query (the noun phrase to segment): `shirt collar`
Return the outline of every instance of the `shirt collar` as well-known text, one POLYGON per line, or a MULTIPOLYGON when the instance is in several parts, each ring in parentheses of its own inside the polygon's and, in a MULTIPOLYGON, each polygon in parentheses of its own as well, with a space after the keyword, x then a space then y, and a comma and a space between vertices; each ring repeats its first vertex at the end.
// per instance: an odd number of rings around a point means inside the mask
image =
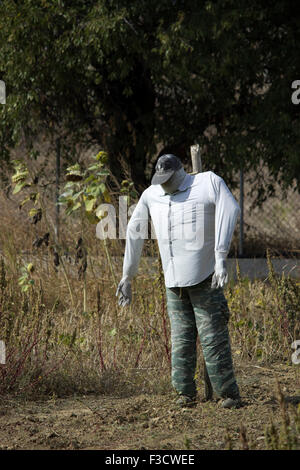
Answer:
POLYGON ((187 173, 184 179, 180 185, 177 191, 184 191, 190 187, 191 187, 193 180, 193 175, 187 173))
POLYGON ((190 174, 186 174, 185 178, 184 179, 180 185, 175 193, 171 194, 165 193, 162 187, 159 188, 160 196, 168 196, 177 194, 178 192, 182 192, 186 190, 191 186, 193 182, 194 176, 190 174))

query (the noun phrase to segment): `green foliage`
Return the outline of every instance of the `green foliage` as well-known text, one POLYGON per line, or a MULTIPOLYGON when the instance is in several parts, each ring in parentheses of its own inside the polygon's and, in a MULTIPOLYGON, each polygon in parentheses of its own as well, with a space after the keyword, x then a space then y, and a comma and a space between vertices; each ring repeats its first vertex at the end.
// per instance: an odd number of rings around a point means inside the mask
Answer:
POLYGON ((30 174, 29 170, 24 160, 14 160, 12 161, 14 172, 11 178, 12 183, 13 187, 13 196, 27 189, 25 198, 19 204, 20 209, 29 203, 33 203, 35 207, 28 208, 28 214, 31 219, 32 223, 36 224, 41 220, 44 212, 42 206, 42 201, 41 197, 40 190, 37 183, 37 179, 35 175, 30 174))
POLYGON ((135 189, 134 188, 134 184, 132 181, 124 180, 121 182, 121 186, 120 193, 126 198, 127 204, 130 204, 131 199, 132 200, 136 200, 138 196, 138 195, 135 189))
MULTIPOLYGON (((69 216, 76 211, 80 211, 90 223, 97 223, 101 219, 96 214, 98 206, 102 202, 111 202, 111 198, 106 184, 106 180, 110 172, 107 167, 107 163, 108 157, 106 152, 101 151, 93 158, 95 162, 84 170, 80 167, 79 163, 69 166, 66 171, 65 178, 67 182, 64 188, 64 192, 60 195, 58 204, 66 207, 66 215, 69 216)), ((11 179, 14 188, 12 193, 15 195, 26 189, 31 189, 28 195, 20 202, 19 207, 21 208, 31 202, 35 205, 28 210, 28 214, 34 224, 40 221, 45 211, 41 199, 41 189, 38 185, 35 176, 30 174, 25 162, 20 160, 13 160, 14 173, 11 179)), ((128 183, 128 187, 131 195, 137 194, 132 190, 133 183, 128 183)))
POLYGON ((34 271, 34 267, 32 263, 30 263, 26 266, 23 266, 21 269, 22 276, 18 279, 18 283, 21 287, 21 291, 23 292, 27 292, 34 284, 34 279, 32 279, 31 275, 34 271))
POLYGON ((76 340, 80 340, 80 338, 77 338, 76 329, 75 329, 73 333, 74 334, 67 334, 63 333, 59 335, 58 342, 60 344, 62 344, 70 348, 72 348, 76 342, 76 340))
POLYGON ((12 177, 12 181, 15 185, 13 192, 13 194, 16 194, 26 187, 30 187, 31 183, 28 182, 29 173, 27 168, 24 162, 19 160, 15 160, 11 163, 13 163, 15 171, 15 173, 12 177))
POLYGON ((107 157, 107 152, 100 151, 94 158, 95 162, 86 169, 84 171, 78 163, 67 168, 65 177, 67 182, 64 188, 64 192, 60 195, 58 203, 66 207, 66 215, 69 216, 77 211, 84 215, 90 223, 98 223, 100 219, 97 215, 97 209, 100 203, 105 202, 111 202, 110 194, 106 185, 106 181, 107 177, 110 173, 106 167, 107 157))
MULTIPOLYGON (((203 149, 203 160, 229 182, 242 164, 245 169, 256 168, 260 159, 268 166, 275 180, 287 184, 299 178, 299 123, 297 106, 291 103, 291 83, 298 78, 299 56, 298 26, 292 2, 263 3, 256 1, 250 2, 181 0, 172 2, 165 0, 151 2, 144 0, 87 0, 49 2, 42 0, 27 0, 23 2, 3 0, 0 5, 0 70, 7 87, 7 104, 0 107, 0 137, 2 158, 8 159, 10 150, 24 133, 30 147, 41 130, 53 140, 59 133, 64 144, 74 150, 77 145, 95 143, 108 150, 110 167, 120 182, 123 178, 120 162, 124 160, 130 166, 132 179, 139 188, 146 184, 146 175, 149 181, 149 164, 156 155, 158 143, 184 158, 188 156, 189 146, 197 140, 203 149)), ((272 192, 272 185, 266 188, 263 176, 258 173, 255 177, 257 197, 262 199, 265 192, 272 192)))

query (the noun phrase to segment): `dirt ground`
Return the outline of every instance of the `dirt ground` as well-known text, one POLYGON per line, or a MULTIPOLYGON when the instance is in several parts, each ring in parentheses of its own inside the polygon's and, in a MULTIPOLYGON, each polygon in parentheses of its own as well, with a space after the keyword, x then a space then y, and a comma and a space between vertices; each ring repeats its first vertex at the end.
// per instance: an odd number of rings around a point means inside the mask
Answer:
POLYGON ((178 409, 174 403, 175 396, 171 393, 162 395, 148 395, 144 394, 121 398, 108 395, 92 395, 45 399, 37 401, 28 401, 11 397, 0 397, 0 449, 26 449, 35 450, 39 449, 130 450, 162 450, 166 449, 185 450, 215 450, 232 448, 243 449, 240 433, 241 424, 246 428, 246 440, 251 449, 265 449, 265 428, 273 421, 277 427, 282 421, 282 414, 277 393, 277 379, 284 395, 288 411, 291 415, 300 402, 299 372, 300 366, 276 365, 262 367, 249 364, 235 369, 241 391, 244 406, 238 410, 222 409, 219 401, 201 402, 201 391, 196 408, 178 409))

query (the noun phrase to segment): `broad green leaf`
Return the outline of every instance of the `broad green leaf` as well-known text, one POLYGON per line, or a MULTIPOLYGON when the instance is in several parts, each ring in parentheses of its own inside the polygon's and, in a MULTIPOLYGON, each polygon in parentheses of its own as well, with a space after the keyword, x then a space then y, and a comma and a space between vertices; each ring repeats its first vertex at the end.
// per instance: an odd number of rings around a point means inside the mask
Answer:
POLYGON ((31 197, 29 196, 25 198, 19 205, 20 209, 21 208, 27 203, 31 201, 31 197))
POLYGON ((28 176, 28 171, 26 170, 27 171, 19 172, 17 173, 12 176, 12 182, 14 183, 18 183, 26 180, 28 176))
POLYGON ((100 205, 96 210, 95 212, 97 217, 98 217, 99 221, 100 220, 106 216, 107 215, 107 211, 103 209, 102 205, 100 205))
POLYGON ((103 151, 100 151, 96 156, 96 160, 100 161, 102 163, 106 164, 108 161, 108 156, 107 152, 103 151))
POLYGON ((58 200, 63 203, 70 199, 73 195, 73 191, 69 189, 70 190, 66 191, 59 196, 58 200))
POLYGON ((26 268, 29 273, 30 273, 34 272, 34 268, 35 269, 33 264, 31 263, 30 262, 27 266, 27 268, 26 268))
POLYGON ((86 185, 94 181, 95 179, 96 181, 96 178, 94 174, 93 174, 89 176, 84 180, 84 184, 86 185))
POLYGON ((29 185, 31 184, 24 182, 20 182, 22 183, 18 183, 14 188, 13 193, 14 195, 20 192, 23 188, 31 186, 29 185))
POLYGON ((107 190, 107 189, 104 183, 100 183, 99 188, 103 195, 107 190))
POLYGON ((81 207, 81 202, 76 203, 75 205, 71 205, 71 207, 69 207, 66 211, 66 215, 70 215, 81 207))
POLYGON ((72 200, 74 201, 78 199, 84 192, 84 190, 82 190, 78 192, 73 194, 72 196, 72 200))
POLYGON ((81 202, 77 202, 72 208, 72 212, 76 211, 77 210, 81 207, 81 202))
POLYGON ((94 208, 97 202, 97 199, 93 198, 91 199, 87 199, 85 202, 85 208, 87 212, 91 212, 94 208))
POLYGON ((101 168, 99 164, 95 164, 93 165, 89 167, 88 166, 88 171, 96 171, 100 169, 101 168))
POLYGON ((100 172, 99 170, 96 174, 98 176, 108 176, 110 174, 109 170, 103 168, 103 170, 102 168, 100 172))
POLYGON ((42 210, 39 208, 35 209, 37 208, 34 208, 30 209, 29 213, 28 213, 30 217, 34 217, 34 216, 42 213, 42 210))

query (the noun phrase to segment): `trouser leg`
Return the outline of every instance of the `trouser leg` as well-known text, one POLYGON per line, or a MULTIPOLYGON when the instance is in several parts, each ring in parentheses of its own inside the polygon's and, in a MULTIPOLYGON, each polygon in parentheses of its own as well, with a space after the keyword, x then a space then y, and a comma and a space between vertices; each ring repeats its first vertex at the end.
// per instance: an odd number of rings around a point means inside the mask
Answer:
POLYGON ((181 394, 193 396, 196 394, 196 385, 194 380, 196 364, 196 352, 197 330, 195 319, 194 312, 185 288, 167 288, 167 305, 171 328, 171 340, 172 350, 171 354, 172 366, 172 384, 176 391, 181 394))
POLYGON ((219 397, 226 398, 228 397, 235 398, 239 396, 239 390, 236 381, 233 367, 232 358, 228 328, 229 311, 226 299, 222 289, 211 289, 211 281, 210 279, 188 289, 189 294, 194 311, 196 323, 208 374, 213 388, 215 392, 219 397))

